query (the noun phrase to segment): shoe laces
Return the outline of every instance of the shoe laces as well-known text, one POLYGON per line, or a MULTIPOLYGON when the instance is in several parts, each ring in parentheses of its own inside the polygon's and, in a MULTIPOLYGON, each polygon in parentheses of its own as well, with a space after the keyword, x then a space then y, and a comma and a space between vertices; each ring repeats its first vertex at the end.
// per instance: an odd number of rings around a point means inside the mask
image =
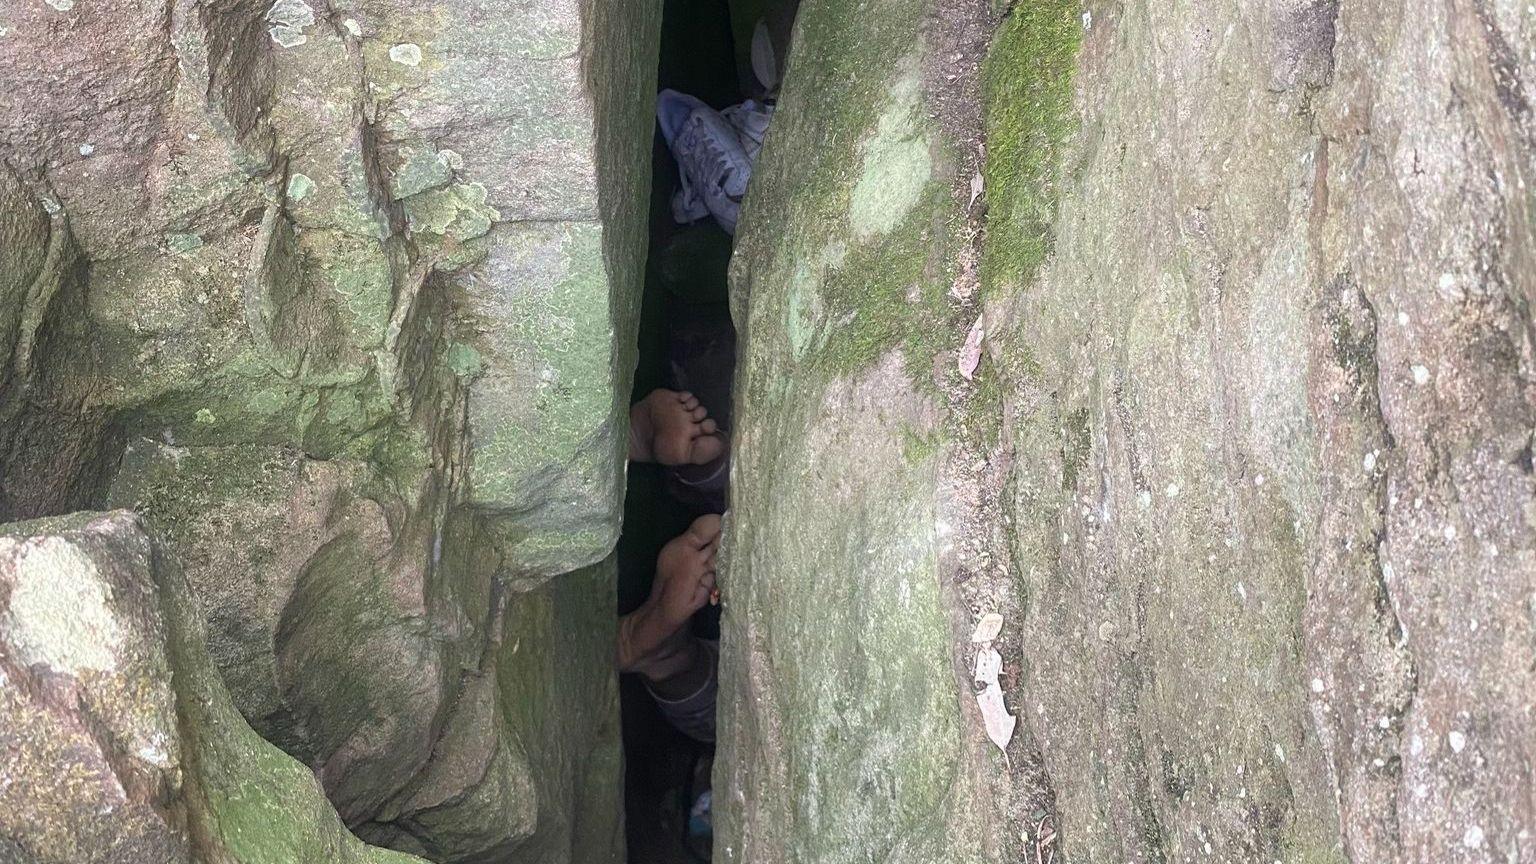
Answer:
POLYGON ((722 194, 734 201, 740 202, 742 196, 729 194, 726 190, 735 173, 731 157, 719 139, 706 131, 704 118, 696 113, 685 125, 680 138, 686 145, 683 149, 692 165, 709 184, 718 188, 722 194))

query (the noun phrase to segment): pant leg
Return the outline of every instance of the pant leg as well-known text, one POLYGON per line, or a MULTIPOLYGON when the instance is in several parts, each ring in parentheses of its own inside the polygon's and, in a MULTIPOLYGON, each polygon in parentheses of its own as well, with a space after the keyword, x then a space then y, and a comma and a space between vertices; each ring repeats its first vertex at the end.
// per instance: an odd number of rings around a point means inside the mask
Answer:
POLYGON ((693 694, 677 699, 667 699, 659 696, 647 682, 647 689, 669 723, 689 737, 705 743, 714 742, 716 733, 716 706, 718 691, 718 640, 700 640, 710 667, 706 680, 693 694))

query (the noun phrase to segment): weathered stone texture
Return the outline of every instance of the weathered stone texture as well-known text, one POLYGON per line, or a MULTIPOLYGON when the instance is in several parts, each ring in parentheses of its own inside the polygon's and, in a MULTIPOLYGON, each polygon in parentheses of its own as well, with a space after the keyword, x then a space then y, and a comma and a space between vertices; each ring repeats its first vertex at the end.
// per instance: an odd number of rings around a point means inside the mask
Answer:
POLYGON ((509 598, 498 644, 489 647, 448 716, 441 759, 437 759, 383 810, 389 821, 357 826, 360 836, 439 860, 455 862, 537 861, 552 864, 597 864, 622 860, 622 810, 618 716, 618 682, 612 668, 612 647, 617 624, 610 596, 615 577, 611 560, 509 598), (481 732, 487 722, 496 725, 495 737, 481 732))
POLYGON ((742 335, 734 405, 732 499, 725 543, 720 754, 716 763, 716 855, 726 862, 975 861, 1002 839, 982 831, 1008 808, 977 767, 989 764, 966 709, 954 651, 961 623, 952 619, 947 572, 953 564, 956 504, 949 462, 963 447, 953 431, 965 409, 933 382, 935 354, 969 327, 962 304, 946 297, 964 241, 964 212, 950 191, 962 178, 963 153, 928 112, 929 68, 941 26, 926 20, 924 2, 808 2, 802 7, 789 77, 744 210, 732 272, 733 308, 742 335))
MULTIPOLYGON (((999 22, 983 75, 986 145, 980 246, 950 240, 969 202, 966 121, 931 75, 904 92, 903 55, 938 50, 962 4, 805 2, 782 104, 744 215, 733 275, 742 341, 732 511, 728 532, 719 851, 729 861, 1033 860, 1044 818, 1058 861, 1499 861, 1529 858, 1536 829, 1532 711, 1536 709, 1536 564, 1532 299, 1536 242, 1529 187, 1536 143, 1528 100, 1536 19, 1515 4, 1338 2, 1018 3, 999 22), (1006 762, 986 742, 968 690, 973 615, 1003 611, 1004 690, 1020 722, 1006 762), (985 311, 983 355, 973 384, 954 371, 978 297, 985 311)), ((949 53, 938 81, 969 74, 965 52, 949 53)))
MULTIPOLYGON (((548 664, 497 664, 504 610, 550 598, 612 613, 613 570, 600 566, 617 538, 641 268, 659 2, 189 0, 109 6, 83 0, 29 1, 0 7, 0 520, 103 505, 137 508, 182 561, 209 628, 209 654, 255 729, 316 771, 345 821, 446 859, 472 861, 566 846, 597 862, 621 854, 610 820, 619 769, 610 665, 597 661, 560 674, 592 701, 489 699, 513 686, 500 675, 554 676, 548 664), (549 763, 524 753, 538 745, 563 754, 549 763)), ((529 658, 612 655, 612 629, 596 625, 519 644, 529 658)), ((551 676, 520 684, 543 694, 551 676)))
POLYGON ((203 647, 202 624, 186 582, 131 513, 115 512, 9 524, 0 535, 0 747, 8 755, 0 767, 0 861, 45 864, 231 861, 241 864, 288 864, 299 861, 407 864, 421 859, 364 845, 346 830, 311 773, 252 732, 235 710, 203 647))
POLYGON ((1533 224, 1522 187, 1535 155, 1513 45, 1531 46, 1534 21, 1470 3, 1426 8, 1347 0, 1337 3, 1193 3, 1174 16, 1150 5, 1087 6, 1073 110, 1079 130, 1064 151, 1054 252, 1034 281, 997 285, 996 353, 1031 357, 1033 368, 1009 381, 1007 431, 1014 445, 1018 561, 1030 610, 1021 622, 1031 655, 1019 695, 1057 792, 1067 854, 1092 860, 1174 860, 1209 851, 1223 860, 1485 861, 1520 855, 1536 826, 1531 787, 1535 568, 1529 452, 1533 423, 1531 315, 1533 224))
POLYGON ((249 447, 177 448, 142 439, 129 444, 108 499, 111 506, 130 507, 159 525, 182 555, 184 568, 209 622, 211 654, 242 712, 260 733, 319 771, 333 800, 349 822, 370 817, 428 763, 445 715, 461 687, 460 670, 475 667, 490 638, 492 566, 463 556, 442 559, 442 548, 469 544, 473 537, 435 535, 432 475, 424 474, 421 500, 403 498, 364 463, 344 460, 316 461, 288 449, 249 447))
MULTIPOLYGON (((48 248, 49 233, 73 240, 91 288, 54 314, 82 319, 82 332, 47 363, 93 377, 89 406, 131 418, 130 427, 186 445, 241 443, 302 446, 319 456, 368 455, 392 427, 409 424, 424 409, 457 417, 463 410, 430 404, 441 392, 426 379, 455 372, 465 380, 468 454, 461 483, 469 504, 497 516, 504 543, 528 546, 517 577, 533 582, 603 558, 617 533, 625 381, 632 374, 657 5, 489 0, 453 7, 387 1, 312 8, 307 2, 131 4, 113 7, 62 2, 4 9, 0 154, 24 184, 5 179, 17 239, 32 255, 48 248), (35 215, 39 204, 55 216, 48 234, 35 215)), ((39 262, 7 260, 7 347, 39 262)), ((9 504, 13 516, 56 509, 41 497, 9 504)))

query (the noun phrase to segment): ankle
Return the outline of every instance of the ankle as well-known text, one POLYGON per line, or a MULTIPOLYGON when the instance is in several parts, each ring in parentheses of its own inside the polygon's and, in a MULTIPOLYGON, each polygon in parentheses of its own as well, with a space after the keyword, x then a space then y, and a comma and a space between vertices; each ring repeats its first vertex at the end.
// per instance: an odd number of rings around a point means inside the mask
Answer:
POLYGON ((685 699, 699 692, 714 675, 715 657, 702 640, 687 635, 675 649, 647 664, 639 670, 653 694, 663 699, 675 701, 685 699))
POLYGON ((656 662, 675 652, 686 640, 685 628, 672 626, 664 620, 659 607, 653 601, 647 601, 644 605, 622 618, 620 622, 618 644, 618 664, 621 672, 642 672, 655 666, 656 662))
POLYGON ((654 462, 652 443, 654 438, 654 426, 646 401, 642 400, 631 406, 629 413, 628 452, 628 460, 632 462, 654 462))

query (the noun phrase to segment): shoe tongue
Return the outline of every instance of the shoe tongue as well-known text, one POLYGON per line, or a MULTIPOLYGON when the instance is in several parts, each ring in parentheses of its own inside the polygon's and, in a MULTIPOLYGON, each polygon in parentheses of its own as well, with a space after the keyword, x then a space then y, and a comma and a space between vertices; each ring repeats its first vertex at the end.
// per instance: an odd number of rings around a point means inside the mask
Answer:
POLYGON ((754 76, 765 92, 772 92, 777 88, 779 81, 778 62, 766 22, 759 21, 753 33, 751 48, 751 64, 754 76))

